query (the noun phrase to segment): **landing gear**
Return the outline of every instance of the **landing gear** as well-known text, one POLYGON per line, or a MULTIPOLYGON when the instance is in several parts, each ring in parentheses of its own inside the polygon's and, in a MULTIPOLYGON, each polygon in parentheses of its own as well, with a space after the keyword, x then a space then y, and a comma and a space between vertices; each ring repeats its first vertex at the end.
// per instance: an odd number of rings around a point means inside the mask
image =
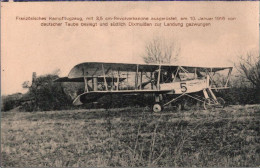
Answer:
POLYGON ((205 110, 209 110, 213 108, 214 104, 215 104, 213 99, 209 98, 208 98, 206 99, 205 99, 203 103, 203 107, 205 110))
POLYGON ((153 112, 157 113, 162 111, 162 107, 159 103, 155 103, 153 106, 153 112))
POLYGON ((173 103, 177 105, 177 110, 181 110, 186 109, 184 110, 189 110, 193 109, 196 110, 200 109, 200 106, 203 105, 203 108, 206 110, 210 110, 213 108, 223 108, 225 107, 225 103, 224 99, 220 97, 216 97, 210 88, 207 88, 202 90, 204 95, 204 98, 198 95, 194 94, 190 94, 184 93, 180 95, 177 97, 175 97, 171 100, 166 103, 162 103, 163 98, 161 94, 155 94, 154 96, 155 100, 153 106, 152 105, 153 112, 161 112, 165 106, 169 105, 169 104, 173 103), (187 98, 180 100, 181 97, 185 97, 184 96, 187 98))
POLYGON ((205 110, 209 110, 209 109, 217 107, 219 108, 223 108, 225 107, 225 103, 224 99, 220 97, 216 97, 212 91, 211 88, 206 88, 208 89, 204 89, 203 92, 206 99, 204 101, 203 106, 205 110))
POLYGON ((213 98, 208 98, 204 100, 203 106, 205 110, 209 110, 216 107, 217 108, 224 108, 225 106, 225 102, 223 98, 219 97, 217 97, 216 100, 212 99, 213 98))
POLYGON ((160 103, 162 100, 163 99, 162 94, 157 94, 155 95, 154 96, 154 101, 155 101, 152 107, 153 112, 157 113, 162 111, 163 109, 163 107, 161 103, 160 103))
POLYGON ((223 98, 219 97, 217 97, 217 106, 223 108, 225 107, 225 102, 223 98))

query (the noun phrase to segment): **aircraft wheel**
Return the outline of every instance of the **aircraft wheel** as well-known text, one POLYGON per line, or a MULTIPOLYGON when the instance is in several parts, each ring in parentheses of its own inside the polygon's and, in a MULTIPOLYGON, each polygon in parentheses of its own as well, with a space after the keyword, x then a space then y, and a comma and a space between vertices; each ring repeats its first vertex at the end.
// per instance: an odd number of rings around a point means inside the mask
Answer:
POLYGON ((162 111, 162 106, 158 103, 157 103, 153 105, 153 112, 157 113, 162 111))
POLYGON ((203 106, 205 110, 209 110, 213 108, 215 104, 213 100, 214 99, 207 98, 209 99, 205 99, 203 105, 203 106))
POLYGON ((224 108, 225 106, 225 102, 223 98, 219 97, 217 97, 218 107, 224 108))

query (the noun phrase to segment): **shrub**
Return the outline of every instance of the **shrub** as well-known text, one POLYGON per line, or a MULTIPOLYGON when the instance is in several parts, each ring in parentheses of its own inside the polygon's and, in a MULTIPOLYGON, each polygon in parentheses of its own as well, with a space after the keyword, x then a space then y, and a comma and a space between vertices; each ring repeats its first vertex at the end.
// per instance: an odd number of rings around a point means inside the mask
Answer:
POLYGON ((249 104, 255 104, 259 103, 257 100, 258 96, 259 96, 255 88, 245 87, 236 87, 225 90, 222 90, 216 93, 216 96, 221 97, 224 99, 227 104, 231 105, 242 104, 242 105, 249 104))
POLYGON ((5 96, 3 96, 1 97, 2 101, 2 106, 4 107, 1 107, 1 110, 6 111, 8 111, 20 105, 20 103, 19 99, 21 98, 22 94, 20 93, 16 93, 11 95, 5 96))
POLYGON ((30 100, 33 100, 28 103, 24 103, 22 106, 22 109, 31 111, 36 111, 41 110, 39 111, 55 110, 68 109, 71 105, 71 100, 68 95, 64 92, 62 85, 59 83, 54 82, 54 78, 55 79, 59 77, 57 75, 47 74, 49 75, 41 76, 35 79, 34 83, 30 86, 28 87, 29 91, 29 92, 26 94, 31 96, 30 100))

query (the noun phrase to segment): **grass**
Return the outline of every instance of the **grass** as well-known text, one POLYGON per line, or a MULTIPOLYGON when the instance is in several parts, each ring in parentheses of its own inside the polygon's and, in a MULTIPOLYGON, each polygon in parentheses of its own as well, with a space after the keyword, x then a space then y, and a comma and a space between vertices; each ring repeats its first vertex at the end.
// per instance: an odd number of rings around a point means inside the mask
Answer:
POLYGON ((153 114, 148 109, 136 108, 131 108, 104 110, 85 110, 63 111, 35 112, 8 112, 2 113, 1 144, 2 156, 1 160, 3 168, 8 166, 15 167, 83 167, 96 166, 100 167, 109 166, 170 166, 187 167, 198 166, 202 167, 209 166, 213 166, 260 167, 260 105, 253 105, 251 106, 231 106, 224 109, 216 109, 212 111, 198 110, 181 111, 177 112, 167 108, 163 113, 153 114))

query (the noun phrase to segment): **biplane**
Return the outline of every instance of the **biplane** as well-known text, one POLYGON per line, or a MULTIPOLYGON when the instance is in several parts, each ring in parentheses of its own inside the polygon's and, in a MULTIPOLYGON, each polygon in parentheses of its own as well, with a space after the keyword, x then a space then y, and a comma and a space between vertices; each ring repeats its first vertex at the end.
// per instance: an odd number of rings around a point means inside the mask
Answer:
POLYGON ((80 105, 84 103, 89 103, 97 101, 100 98, 106 95, 111 94, 109 95, 118 94, 129 95, 152 94, 153 98, 152 105, 152 110, 155 112, 160 112, 165 106, 179 102, 179 100, 185 97, 187 97, 202 103, 205 110, 215 106, 224 106, 224 101, 221 97, 216 97, 212 90, 224 89, 228 88, 232 67, 202 67, 175 65, 145 64, 110 63, 96 62, 86 62, 77 65, 72 68, 67 77, 57 79, 56 82, 84 82, 84 92, 78 95, 73 102, 74 105, 80 105), (216 81, 216 76, 220 78, 223 71, 226 76, 225 81, 221 80, 216 81), (167 95, 171 99, 164 100, 167 95))

